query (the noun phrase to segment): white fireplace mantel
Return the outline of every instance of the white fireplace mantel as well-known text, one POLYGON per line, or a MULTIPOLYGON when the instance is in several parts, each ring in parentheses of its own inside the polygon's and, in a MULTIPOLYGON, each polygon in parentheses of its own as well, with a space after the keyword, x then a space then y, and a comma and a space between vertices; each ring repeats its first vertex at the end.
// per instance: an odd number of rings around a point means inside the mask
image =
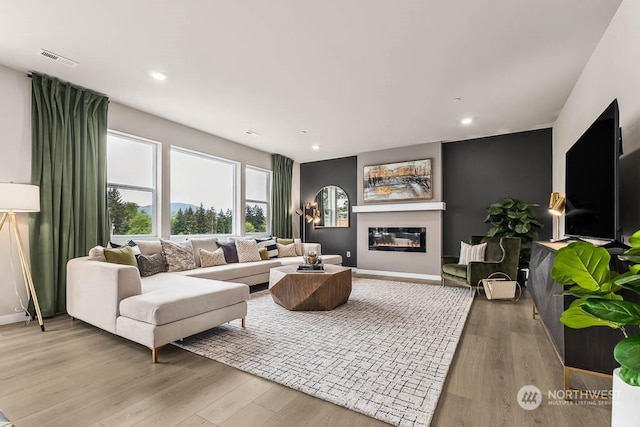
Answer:
POLYGON ((446 210, 446 203, 442 202, 424 202, 420 203, 412 203, 372 204, 352 206, 352 211, 355 213, 388 212, 411 211, 442 211, 446 210))

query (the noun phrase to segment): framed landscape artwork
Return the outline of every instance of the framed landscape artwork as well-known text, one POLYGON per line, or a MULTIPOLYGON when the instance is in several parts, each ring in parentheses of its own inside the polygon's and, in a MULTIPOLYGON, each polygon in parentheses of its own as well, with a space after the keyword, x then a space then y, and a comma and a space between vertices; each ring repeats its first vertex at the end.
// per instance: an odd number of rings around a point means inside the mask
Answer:
POLYGON ((432 186, 431 159, 418 160, 367 166, 364 167, 364 202, 377 202, 407 200, 425 200, 432 199, 433 195, 432 186))

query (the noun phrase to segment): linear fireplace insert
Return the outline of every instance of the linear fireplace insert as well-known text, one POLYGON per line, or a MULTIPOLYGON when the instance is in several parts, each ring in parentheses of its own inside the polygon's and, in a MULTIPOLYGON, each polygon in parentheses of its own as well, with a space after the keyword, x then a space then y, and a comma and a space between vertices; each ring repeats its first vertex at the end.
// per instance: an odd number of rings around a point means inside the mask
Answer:
POLYGON ((422 227, 369 227, 369 250, 384 251, 419 252, 426 252, 426 228, 422 227))

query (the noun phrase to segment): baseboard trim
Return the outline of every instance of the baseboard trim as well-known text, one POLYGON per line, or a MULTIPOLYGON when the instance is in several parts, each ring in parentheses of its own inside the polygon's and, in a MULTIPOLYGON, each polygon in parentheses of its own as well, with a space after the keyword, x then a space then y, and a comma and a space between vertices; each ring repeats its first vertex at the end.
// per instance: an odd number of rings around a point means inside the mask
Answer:
POLYGON ((434 275, 413 273, 390 271, 372 270, 355 268, 354 270, 356 274, 362 274, 378 276, 385 276, 402 278, 417 279, 430 280, 437 281, 441 281, 441 275, 434 275))
POLYGON ((15 323, 25 321, 29 318, 22 312, 21 313, 17 313, 8 315, 0 316, 0 325, 3 325, 15 323))

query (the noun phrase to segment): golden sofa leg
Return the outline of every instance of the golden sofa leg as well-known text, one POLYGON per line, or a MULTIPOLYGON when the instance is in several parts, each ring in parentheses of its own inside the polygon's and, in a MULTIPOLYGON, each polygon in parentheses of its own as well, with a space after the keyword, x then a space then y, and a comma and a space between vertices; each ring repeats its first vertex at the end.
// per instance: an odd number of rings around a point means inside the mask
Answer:
POLYGON ((151 349, 152 351, 152 363, 158 363, 158 352, 159 348, 155 347, 151 349))
POLYGON ((246 317, 242 317, 241 322, 241 327, 244 328, 246 327, 246 317))

